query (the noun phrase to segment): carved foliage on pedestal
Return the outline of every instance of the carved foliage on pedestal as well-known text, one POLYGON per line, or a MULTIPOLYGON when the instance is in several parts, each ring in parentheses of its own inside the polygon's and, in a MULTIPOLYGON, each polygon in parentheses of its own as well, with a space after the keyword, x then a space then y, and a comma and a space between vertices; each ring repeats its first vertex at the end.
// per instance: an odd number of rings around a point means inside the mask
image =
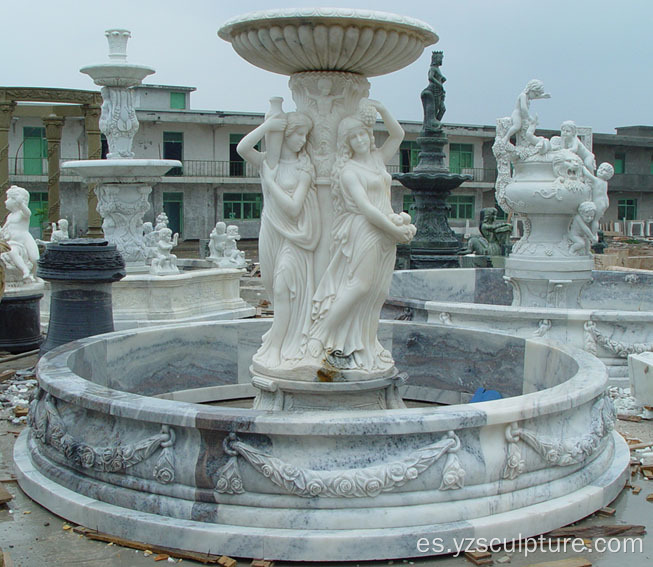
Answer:
POLYGON ((502 475, 504 479, 514 479, 524 472, 526 467, 525 461, 522 457, 521 441, 531 448, 550 466, 568 466, 582 463, 593 455, 600 448, 602 440, 614 429, 615 413, 612 402, 608 396, 603 395, 596 400, 591 409, 591 419, 589 432, 579 437, 572 437, 561 440, 538 435, 536 431, 520 427, 517 422, 511 424, 506 427, 505 435, 508 443, 507 456, 502 475))
POLYGON ((303 72, 292 74, 289 84, 298 111, 309 115, 313 122, 314 126, 310 134, 308 151, 316 170, 318 177, 329 177, 335 156, 337 127, 345 116, 355 114, 360 100, 368 96, 370 85, 366 78, 358 74, 339 72, 303 72))
POLYGON ((175 480, 175 466, 173 448, 175 441, 175 431, 167 425, 162 425, 160 434, 129 444, 100 447, 94 447, 72 436, 69 432, 57 409, 54 398, 40 389, 35 400, 30 404, 29 421, 32 437, 43 445, 50 447, 64 456, 71 466, 84 469, 92 469, 100 472, 125 473, 127 469, 148 459, 160 448, 161 452, 153 470, 153 479, 162 484, 169 484, 175 480))
POLYGON ((106 135, 110 153, 106 156, 110 159, 127 158, 133 158, 135 154, 131 151, 134 136, 138 130, 139 125, 134 107, 133 90, 119 87, 105 87, 101 89, 103 101, 99 124, 101 131, 106 135))
POLYGON ((97 211, 103 218, 102 228, 105 236, 108 241, 115 244, 126 262, 144 262, 146 254, 142 230, 143 216, 150 208, 148 197, 151 191, 151 186, 139 184, 105 184, 96 186, 95 191, 98 198, 97 211))
POLYGON ((374 497, 384 492, 389 492, 416 478, 438 460, 447 454, 447 460, 444 466, 440 490, 463 489, 465 472, 456 454, 460 448, 460 441, 452 430, 442 440, 414 451, 405 457, 386 464, 375 465, 356 469, 318 470, 297 467, 261 451, 242 441, 232 432, 222 444, 226 454, 230 456, 226 464, 217 471, 215 491, 220 494, 239 494, 245 492, 238 465, 238 456, 242 457, 258 472, 287 493, 306 498, 318 497, 327 498, 355 498, 374 497))

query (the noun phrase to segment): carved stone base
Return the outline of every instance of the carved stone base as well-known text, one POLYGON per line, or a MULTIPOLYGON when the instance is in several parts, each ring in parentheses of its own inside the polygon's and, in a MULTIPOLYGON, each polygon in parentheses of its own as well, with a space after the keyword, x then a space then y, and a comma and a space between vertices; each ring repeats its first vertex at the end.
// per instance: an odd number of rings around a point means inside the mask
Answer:
POLYGON ((38 288, 29 292, 22 292, 11 290, 7 291, 0 302, 0 350, 5 350, 11 353, 22 353, 38 348, 42 340, 39 321, 39 304, 43 294, 44 285, 42 282, 29 287, 38 288))
POLYGON ((405 383, 408 375, 396 373, 387 378, 355 382, 305 382, 265 377, 254 375, 251 382, 258 391, 253 405, 253 409, 270 410, 306 410, 311 411, 400 409, 405 407, 397 388, 405 383))
POLYGON ((515 257, 511 255, 506 261, 505 268, 505 281, 513 286, 513 306, 534 307, 580 308, 579 300, 582 288, 592 280, 593 258, 589 256, 560 258, 551 258, 539 256, 525 258, 519 256, 515 257))

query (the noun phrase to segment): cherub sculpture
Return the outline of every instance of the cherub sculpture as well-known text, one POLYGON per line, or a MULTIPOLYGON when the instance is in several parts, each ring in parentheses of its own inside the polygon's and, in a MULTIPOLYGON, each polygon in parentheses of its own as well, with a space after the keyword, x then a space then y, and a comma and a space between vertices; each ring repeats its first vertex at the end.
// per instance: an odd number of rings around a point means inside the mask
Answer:
POLYGON ((225 246, 227 240, 226 225, 223 221, 218 221, 211 232, 209 238, 209 253, 208 260, 217 263, 224 258, 225 246))
POLYGON ((173 247, 177 246, 179 234, 175 233, 173 238, 172 231, 168 227, 161 229, 158 233, 158 239, 155 251, 155 255, 152 262, 150 273, 154 275, 166 275, 180 273, 177 264, 177 256, 171 253, 173 247))
POLYGON ((23 283, 36 283, 36 271, 39 254, 37 245, 35 240, 29 231, 29 225, 31 213, 28 207, 29 201, 29 193, 26 189, 14 185, 7 189, 5 205, 9 212, 5 222, 0 231, 0 239, 5 240, 10 249, 0 254, 0 259, 4 262, 7 269, 7 275, 11 278, 11 271, 17 272, 17 276, 10 279, 22 280, 23 283))
POLYGON ((59 242, 69 239, 69 224, 67 219, 59 219, 58 223, 52 223, 51 228, 52 232, 51 233, 50 242, 59 242))
POLYGON ((598 241, 598 237, 592 231, 591 226, 596 217, 596 207, 594 203, 590 201, 585 201, 579 205, 578 212, 572 219, 568 233, 568 239, 570 242, 569 252, 576 255, 590 255, 591 244, 598 241))
POLYGON ((550 94, 544 92, 544 87, 542 81, 536 79, 529 81, 517 100, 513 111, 511 115, 511 124, 503 139, 507 144, 512 136, 521 132, 522 130, 527 131, 530 125, 537 122, 536 117, 530 115, 530 100, 550 98, 550 94))

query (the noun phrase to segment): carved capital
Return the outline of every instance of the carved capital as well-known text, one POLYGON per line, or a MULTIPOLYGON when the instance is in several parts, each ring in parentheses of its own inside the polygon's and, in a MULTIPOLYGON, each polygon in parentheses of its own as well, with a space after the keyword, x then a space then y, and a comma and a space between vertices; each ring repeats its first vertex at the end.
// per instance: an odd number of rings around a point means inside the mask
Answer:
POLYGON ((63 126, 65 121, 64 117, 51 115, 43 119, 44 124, 46 129, 46 137, 50 143, 52 141, 60 142, 63 126))
POLYGON ((16 107, 16 103, 12 101, 13 102, 0 102, 0 130, 8 130, 10 125, 12 116, 14 111, 16 107))

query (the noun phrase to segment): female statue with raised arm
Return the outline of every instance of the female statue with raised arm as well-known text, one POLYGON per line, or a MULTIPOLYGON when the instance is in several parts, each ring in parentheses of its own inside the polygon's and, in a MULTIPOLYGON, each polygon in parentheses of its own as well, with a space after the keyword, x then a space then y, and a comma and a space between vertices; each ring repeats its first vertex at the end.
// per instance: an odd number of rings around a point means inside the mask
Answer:
POLYGON ((391 178, 385 166, 398 150, 404 134, 400 125, 380 102, 362 99, 357 115, 344 118, 338 127, 336 160, 332 172, 332 194, 335 215, 332 233, 333 242, 331 260, 314 296, 309 348, 310 354, 317 359, 325 357, 336 368, 360 370, 377 375, 393 368, 394 364, 389 353, 382 348, 377 338, 378 321, 382 305, 388 294, 395 261, 397 243, 408 243, 415 234, 415 227, 392 211, 390 190, 391 178), (379 111, 389 133, 388 138, 381 148, 375 148, 372 128, 379 111))
POLYGON ((306 139, 312 127, 312 120, 302 112, 271 115, 264 123, 242 139, 237 148, 238 153, 246 160, 260 168, 264 203, 259 241, 259 252, 262 280, 274 307, 274 319, 271 329, 263 336, 263 343, 253 359, 255 370, 271 371, 293 368, 303 358, 310 319, 311 301, 314 291, 313 254, 320 237, 320 221, 313 166, 306 152, 306 139), (266 153, 259 152, 254 146, 265 137, 269 147, 266 153), (268 162, 267 155, 273 155, 272 168, 268 162), (282 137, 276 135, 270 133, 283 133, 282 137), (280 148, 273 146, 278 143, 282 144, 280 148))

